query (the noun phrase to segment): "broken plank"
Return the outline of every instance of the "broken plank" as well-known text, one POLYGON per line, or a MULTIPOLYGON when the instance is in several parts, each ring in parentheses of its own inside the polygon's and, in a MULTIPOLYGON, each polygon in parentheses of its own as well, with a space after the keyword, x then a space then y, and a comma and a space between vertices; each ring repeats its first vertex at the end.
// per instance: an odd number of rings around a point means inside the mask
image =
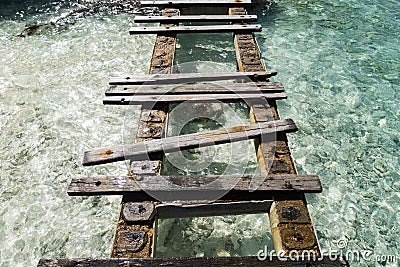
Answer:
POLYGON ((109 267, 132 266, 142 267, 161 266, 191 267, 194 266, 201 267, 220 266, 243 267, 307 267, 311 266, 316 267, 345 267, 349 266, 348 262, 337 254, 337 257, 319 256, 311 254, 312 255, 308 258, 296 260, 293 258, 272 256, 261 254, 261 260, 256 256, 228 257, 198 257, 176 258, 129 258, 107 259, 41 259, 38 264, 38 267, 109 267))
POLYGON ((244 82, 255 81, 264 81, 269 78, 278 74, 276 71, 270 70, 272 71, 241 72, 213 73, 190 73, 168 74, 135 75, 128 75, 124 77, 111 77, 109 83, 111 85, 123 85, 146 84, 168 84, 187 83, 191 83, 213 81, 232 80, 244 82))
POLYGON ((157 34, 170 33, 174 34, 193 33, 210 33, 233 32, 247 33, 256 32, 261 32, 263 27, 259 24, 252 25, 248 24, 249 25, 224 25, 190 26, 170 26, 162 27, 164 26, 152 27, 134 27, 129 30, 130 35, 139 34, 157 34))
POLYGON ((203 84, 173 84, 151 85, 111 85, 104 95, 109 96, 114 96, 118 95, 122 96, 133 95, 143 95, 166 94, 207 94, 211 93, 218 94, 241 93, 251 94, 252 93, 273 93, 284 92, 284 88, 281 82, 260 82, 256 83, 240 83, 218 84, 207 83, 203 84))
POLYGON ((83 165, 86 166, 96 165, 126 160, 148 160, 150 155, 162 152, 167 153, 188 149, 215 145, 240 141, 257 138, 266 135, 275 135, 281 132, 294 132, 298 130, 293 120, 288 119, 282 120, 249 125, 198 133, 170 137, 142 142, 130 145, 121 145, 109 148, 95 149, 84 153, 83 165))
POLYGON ((123 176, 79 177, 73 179, 68 188, 68 195, 73 196, 114 195, 124 195, 128 196, 130 201, 149 201, 158 200, 162 201, 195 200, 213 200, 217 194, 221 194, 221 199, 230 200, 261 200, 274 199, 275 195, 289 194, 293 192, 312 193, 319 193, 323 191, 318 176, 314 175, 272 175, 268 176, 254 175, 220 175, 198 176, 142 176, 136 175, 131 177, 123 176), (250 184, 253 179, 262 181, 255 191, 249 192, 250 188, 250 184), (156 199, 158 194, 162 199, 156 199))
POLYGON ((277 99, 286 99, 287 95, 284 93, 265 93, 255 92, 252 94, 243 93, 237 94, 197 94, 175 95, 145 95, 123 96, 113 96, 107 97, 103 100, 103 104, 110 105, 141 105, 147 103, 153 103, 164 102, 168 103, 189 101, 192 102, 227 102, 229 103, 243 101, 250 99, 258 99, 262 98, 279 100, 277 99))
POLYGON ((142 1, 140 2, 141 6, 155 6, 172 7, 176 8, 181 7, 190 7, 194 5, 201 6, 221 6, 242 5, 247 5, 251 4, 251 0, 189 0, 191 1, 183 0, 156 0, 154 1, 142 1))
POLYGON ((137 16, 134 18, 134 22, 139 23, 145 23, 160 22, 164 23, 179 22, 240 22, 247 21, 245 22, 257 21, 257 15, 239 15, 235 16, 225 15, 187 15, 185 16, 137 16))

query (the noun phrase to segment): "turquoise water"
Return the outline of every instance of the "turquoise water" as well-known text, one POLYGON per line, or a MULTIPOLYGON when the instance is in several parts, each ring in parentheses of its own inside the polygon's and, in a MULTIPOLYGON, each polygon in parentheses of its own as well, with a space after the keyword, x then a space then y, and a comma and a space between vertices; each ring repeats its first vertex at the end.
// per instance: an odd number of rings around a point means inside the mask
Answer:
POLYGON ((288 87, 289 97, 287 101, 281 101, 279 106, 282 116, 291 116, 300 127, 300 133, 289 135, 294 159, 299 172, 320 174, 325 191, 321 194, 307 196, 321 246, 325 248, 335 248, 337 239, 348 239, 348 249, 359 250, 372 250, 377 255, 400 255, 400 215, 399 210, 400 190, 400 140, 400 39, 400 3, 396 1, 331 1, 324 3, 313 1, 280 1, 263 20, 267 30, 258 36, 268 67, 280 70, 278 78, 288 87))
MULTIPOLYGON (((151 36, 128 36, 127 31, 133 24, 133 15, 106 8, 77 16, 55 28, 46 28, 39 34, 23 38, 14 37, 23 30, 26 23, 46 22, 77 7, 78 1, 33 1, 22 3, 4 0, 0 5, 0 153, 0 266, 34 266, 40 257, 108 257, 117 219, 120 199, 116 197, 71 198, 66 195, 67 186, 72 177, 79 175, 125 174, 125 163, 93 168, 82 168, 81 158, 85 149, 123 143, 122 129, 126 112, 139 114, 138 108, 108 107, 101 104, 109 76, 127 73, 146 74, 154 40, 151 36)), ((336 249, 338 240, 347 239, 347 250, 373 250, 374 255, 399 255, 400 245, 399 205, 400 197, 399 149, 400 71, 400 3, 396 1, 278 1, 269 10, 260 8, 251 12, 257 14, 264 29, 257 37, 267 66, 280 72, 275 79, 284 82, 289 98, 278 103, 281 116, 294 118, 300 129, 298 133, 289 135, 290 146, 299 172, 320 175, 324 188, 324 193, 306 196, 322 249, 336 249)), ((222 217, 166 220, 161 221, 157 256, 250 255, 267 245, 271 247, 268 218, 264 214, 222 217)), ((201 60, 218 62, 219 70, 235 70, 234 51, 228 36, 219 37, 208 35, 199 40, 199 44, 188 45, 191 36, 180 38, 177 54, 178 63, 201 60)), ((354 262, 352 266, 398 266, 398 263, 354 262)), ((245 115, 245 110, 237 106, 237 114, 245 115)), ((90 6, 89 1, 78 2, 90 6)))

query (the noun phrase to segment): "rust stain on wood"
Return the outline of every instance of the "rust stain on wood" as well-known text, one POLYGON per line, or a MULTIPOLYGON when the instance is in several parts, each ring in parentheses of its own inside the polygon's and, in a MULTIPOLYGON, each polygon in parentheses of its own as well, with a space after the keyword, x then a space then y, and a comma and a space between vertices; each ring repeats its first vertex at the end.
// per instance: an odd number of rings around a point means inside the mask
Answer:
MULTIPOLYGON (((120 214, 120 220, 118 221, 114 243, 111 255, 112 258, 148 258, 152 256, 153 250, 153 240, 155 236, 154 224, 155 225, 154 217, 147 221, 124 221, 123 209, 124 204, 130 202, 123 198, 120 214), (147 238, 145 244, 139 252, 118 250, 125 245, 118 240, 118 233, 125 230, 132 231, 144 231, 147 238)), ((134 142, 150 140, 154 137, 160 137, 164 131, 168 104, 158 105, 149 107, 144 105, 142 106, 137 135, 134 142), (153 123, 159 125, 151 130, 152 134, 148 135, 144 133, 149 123, 153 123)), ((157 35, 153 50, 153 53, 150 65, 149 74, 162 73, 168 74, 172 72, 175 51, 176 35, 172 34, 165 34, 163 35, 157 35)), ((161 168, 161 162, 160 160, 145 162, 132 162, 130 169, 130 174, 140 173, 158 174, 161 168)), ((162 12, 164 16, 176 16, 180 14, 178 9, 165 8, 162 12)), ((173 26, 179 24, 160 24, 163 26, 173 26)))
MULTIPOLYGON (((313 249, 318 255, 320 252, 307 207, 305 201, 300 199, 293 202, 281 201, 275 201, 272 206, 269 214, 274 245, 276 251, 283 250, 287 253, 292 250, 313 249), (302 226, 295 224, 300 222, 304 224, 302 226)), ((261 140, 255 140, 257 154, 260 170, 262 174, 269 174, 284 173, 293 174, 297 173, 291 155, 287 140, 286 134, 282 133, 278 133, 276 137, 276 142, 266 143, 262 143, 261 140)), ((240 71, 264 71, 265 67, 262 61, 258 45, 253 34, 234 34, 234 43, 236 52, 238 69, 240 71)), ((266 107, 272 115, 271 117, 258 107, 251 107, 251 112, 250 116, 252 123, 258 123, 257 118, 260 117, 264 120, 279 120, 279 116, 276 105, 276 101, 272 100, 268 100, 269 107, 266 107)), ((247 13, 244 8, 229 8, 230 15, 246 15, 247 13)), ((283 185, 288 188, 292 186, 289 182, 283 185)), ((300 197, 304 199, 304 195, 300 197)))
POLYGON ((136 253, 142 251, 148 241, 148 236, 146 231, 139 230, 141 231, 123 230, 125 231, 119 231, 117 235, 117 243, 120 244, 116 247, 116 251, 121 254, 126 253, 136 253))
POLYGON ((113 150, 107 149, 109 150, 104 150, 103 152, 98 154, 98 156, 108 156, 113 154, 114 153, 113 150))
POLYGON ((316 239, 315 239, 313 230, 311 225, 286 225, 280 229, 282 238, 283 244, 288 250, 298 250, 315 249, 316 243, 316 239))
POLYGON ((286 180, 284 183, 284 187, 289 189, 293 188, 293 186, 290 181, 286 180))
POLYGON ((249 126, 238 126, 230 128, 229 129, 227 132, 229 133, 240 132, 244 132, 248 130, 249 128, 249 126))
POLYGON ((118 223, 111 256, 113 258, 147 258, 151 256, 151 241, 153 237, 154 232, 152 224, 148 225, 138 225, 140 224, 131 225, 127 224, 123 219, 120 219, 118 223))

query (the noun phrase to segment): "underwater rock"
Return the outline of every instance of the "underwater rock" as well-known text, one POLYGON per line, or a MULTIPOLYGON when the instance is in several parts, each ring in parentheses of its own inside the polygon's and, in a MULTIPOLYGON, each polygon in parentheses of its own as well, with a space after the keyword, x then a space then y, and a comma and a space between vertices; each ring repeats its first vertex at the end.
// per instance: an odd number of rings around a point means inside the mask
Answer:
POLYGON ((202 117, 206 119, 215 119, 220 118, 223 113, 223 109, 222 104, 218 103, 213 103, 209 104, 205 103, 194 103, 193 105, 192 103, 192 108, 191 112, 195 114, 201 114, 201 118, 202 117))
POLYGON ((68 24, 72 24, 78 19, 87 17, 102 13, 110 13, 114 14, 123 13, 130 13, 135 14, 146 13, 146 14, 155 12, 155 10, 146 8, 140 9, 139 6, 138 1, 134 0, 109 0, 111 1, 98 0, 90 1, 92 0, 87 0, 82 4, 78 4, 78 8, 72 10, 68 12, 64 13, 57 17, 52 19, 48 23, 36 24, 28 24, 21 32, 17 37, 25 37, 40 34, 47 30, 52 29, 56 26, 68 24))

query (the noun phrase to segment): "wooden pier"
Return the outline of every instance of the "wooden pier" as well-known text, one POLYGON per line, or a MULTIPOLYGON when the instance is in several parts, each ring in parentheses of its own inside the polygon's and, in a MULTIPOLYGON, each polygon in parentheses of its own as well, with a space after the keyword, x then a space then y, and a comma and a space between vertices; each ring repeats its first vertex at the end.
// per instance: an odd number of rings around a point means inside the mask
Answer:
POLYGON ((141 2, 143 6, 159 7, 162 11, 160 16, 137 16, 134 21, 139 23, 160 22, 158 27, 135 27, 129 30, 129 34, 157 34, 148 76, 133 75, 122 77, 111 78, 103 103, 109 105, 142 105, 135 140, 130 144, 91 150, 84 153, 83 165, 88 166, 130 159, 129 175, 108 177, 78 177, 73 179, 68 189, 69 196, 122 195, 122 202, 110 259, 41 259, 38 266, 211 266, 348 266, 347 260, 339 258, 332 260, 322 255, 308 209, 304 193, 318 193, 323 190, 317 175, 298 175, 288 145, 286 134, 296 132, 297 128, 293 120, 280 118, 275 101, 287 98, 282 83, 269 81, 270 77, 277 75, 276 71, 265 70, 258 44, 253 33, 262 30, 261 24, 250 24, 257 20, 257 16, 248 14, 245 7, 252 5, 251 0, 157 0, 141 2), (266 213, 269 217, 275 251, 282 252, 282 257, 287 257, 293 253, 312 252, 320 258, 290 260, 274 257, 261 261, 255 256, 243 257, 159 258, 154 258, 158 219, 167 218, 246 214, 248 213, 266 213), (258 175, 191 176, 165 176, 160 174, 164 154, 193 148, 240 141, 253 138, 260 172, 258 175), (238 72, 226 73, 196 73, 172 74, 177 34, 214 33, 230 32, 235 49, 238 72), (229 103, 241 101, 249 105, 251 125, 241 125, 231 128, 166 138, 166 130, 169 104, 184 101, 207 103, 216 101, 229 103), (228 87, 204 82, 235 80, 228 87), (210 25, 192 26, 181 26, 181 22, 202 22, 210 25), (262 181, 254 192, 249 190, 252 179, 262 181), (217 192, 224 194, 217 200, 207 198, 217 192), (160 202, 156 195, 169 196, 160 202), (225 25, 212 25, 214 21, 225 25), (205 189, 201 186, 213 184, 205 189), (187 200, 188 192, 192 198, 187 200))

